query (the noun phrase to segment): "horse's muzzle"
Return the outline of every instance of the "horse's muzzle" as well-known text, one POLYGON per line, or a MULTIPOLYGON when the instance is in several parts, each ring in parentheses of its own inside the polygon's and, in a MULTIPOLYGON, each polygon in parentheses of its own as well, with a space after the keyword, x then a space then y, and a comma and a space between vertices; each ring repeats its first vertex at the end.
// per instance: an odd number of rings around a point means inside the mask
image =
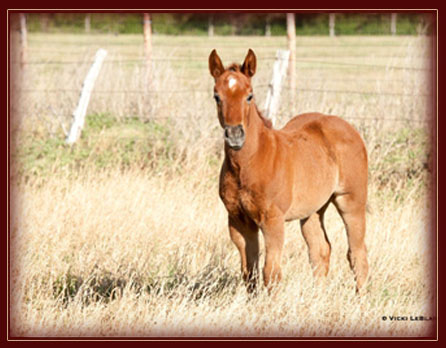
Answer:
POLYGON ((225 126, 224 131, 224 135, 225 141, 231 149, 236 150, 236 151, 241 149, 244 144, 245 140, 245 133, 242 125, 238 125, 236 126, 225 126))

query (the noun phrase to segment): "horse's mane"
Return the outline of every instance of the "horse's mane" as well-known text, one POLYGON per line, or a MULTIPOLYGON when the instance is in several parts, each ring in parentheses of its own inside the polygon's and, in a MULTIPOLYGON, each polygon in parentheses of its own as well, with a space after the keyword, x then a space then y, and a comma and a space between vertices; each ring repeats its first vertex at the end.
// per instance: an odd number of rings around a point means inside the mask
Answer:
POLYGON ((258 108, 256 104, 255 105, 255 106, 257 113, 259 117, 263 122, 264 124, 267 128, 272 129, 272 121, 264 116, 262 114, 258 108))

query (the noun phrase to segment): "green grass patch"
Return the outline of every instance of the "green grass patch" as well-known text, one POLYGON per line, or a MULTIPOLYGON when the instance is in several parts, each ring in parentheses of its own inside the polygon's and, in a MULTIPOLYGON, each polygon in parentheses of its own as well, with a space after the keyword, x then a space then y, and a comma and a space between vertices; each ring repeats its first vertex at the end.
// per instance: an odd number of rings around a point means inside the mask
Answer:
POLYGON ((415 188, 425 187, 429 178, 429 161, 430 143, 428 134, 423 129, 409 128, 402 128, 393 132, 388 132, 383 136, 381 141, 376 143, 372 149, 369 149, 369 164, 370 178, 377 186, 379 195, 383 195, 396 201, 404 200, 406 194, 415 188))
POLYGON ((67 145, 63 133, 53 137, 37 136, 24 136, 23 140, 11 154, 11 160, 19 165, 19 175, 25 179, 34 176, 45 177, 60 171, 72 173, 91 167, 100 170, 113 167, 128 168, 134 166, 144 167, 148 166, 157 167, 168 165, 173 160, 175 148, 168 123, 144 122, 137 118, 129 118, 119 121, 110 114, 93 114, 87 116, 85 126, 80 138, 73 146, 67 145))

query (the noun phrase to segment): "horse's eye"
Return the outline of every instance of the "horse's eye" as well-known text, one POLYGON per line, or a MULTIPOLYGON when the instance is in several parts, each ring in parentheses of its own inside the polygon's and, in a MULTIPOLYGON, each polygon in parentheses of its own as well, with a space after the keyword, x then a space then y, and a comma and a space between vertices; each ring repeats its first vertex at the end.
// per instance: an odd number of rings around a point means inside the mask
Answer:
POLYGON ((250 93, 247 98, 247 102, 250 103, 253 97, 253 95, 254 94, 250 93))
POLYGON ((220 104, 221 100, 218 94, 215 93, 214 96, 214 98, 217 104, 220 104))

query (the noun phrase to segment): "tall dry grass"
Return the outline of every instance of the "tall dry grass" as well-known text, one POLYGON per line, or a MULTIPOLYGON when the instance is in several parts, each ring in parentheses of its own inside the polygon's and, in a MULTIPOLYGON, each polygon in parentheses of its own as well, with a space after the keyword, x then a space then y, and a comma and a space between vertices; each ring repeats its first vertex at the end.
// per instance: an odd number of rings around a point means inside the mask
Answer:
POLYGON ((30 184, 15 191, 17 215, 12 218, 11 243, 12 258, 11 281, 12 295, 11 330, 18 336, 86 335, 155 336, 211 335, 250 336, 288 335, 293 336, 420 336, 429 335, 432 322, 398 322, 382 321, 382 315, 433 315, 430 304, 436 293, 429 283, 431 275, 431 251, 426 236, 429 223, 429 208, 422 203, 426 197, 414 198, 410 194, 402 204, 391 201, 373 204, 373 213, 368 215, 366 243, 369 251, 370 277, 364 296, 355 295, 355 283, 346 258, 347 242, 342 222, 333 208, 327 212, 326 224, 333 249, 330 272, 325 287, 315 288, 305 245, 297 223, 287 223, 283 262, 284 279, 277 295, 270 297, 264 292, 249 300, 239 274, 239 257, 227 234, 225 209, 217 197, 217 182, 205 182, 201 176, 176 178, 154 177, 137 169, 125 173, 114 171, 85 177, 81 180, 61 179, 50 181, 42 186, 30 184))
POLYGON ((305 245, 298 222, 287 223, 283 263, 284 278, 275 296, 269 296, 263 290, 255 297, 249 298, 240 279, 239 256, 228 235, 226 211, 218 197, 218 172, 222 157, 222 142, 212 98, 212 80, 205 69, 211 46, 219 48, 224 61, 243 59, 247 46, 253 47, 259 58, 259 70, 253 82, 257 101, 262 106, 273 61, 263 59, 286 45, 284 38, 220 38, 216 41, 203 39, 155 37, 154 46, 160 57, 190 57, 184 61, 166 60, 155 61, 156 70, 150 88, 166 92, 156 95, 135 92, 147 87, 141 64, 127 61, 129 57, 142 56, 142 39, 135 36, 126 37, 67 35, 30 35, 30 45, 34 60, 80 60, 80 64, 37 64, 27 69, 28 81, 21 96, 22 118, 14 132, 12 165, 17 167, 11 187, 10 273, 11 333, 16 336, 402 336, 413 337, 431 335, 435 321, 390 321, 389 316, 435 316, 436 289, 431 284, 433 274, 430 219, 429 176, 426 166, 429 149, 428 98, 409 98, 403 94, 424 92, 429 84, 424 70, 391 69, 397 65, 425 66, 429 52, 427 38, 336 38, 335 45, 326 38, 300 38, 298 55, 309 58, 384 65, 387 69, 321 68, 317 63, 298 64, 299 89, 293 97, 285 88, 278 120, 279 127, 296 112, 319 111, 348 117, 365 138, 370 158, 369 206, 366 241, 369 252, 370 278, 363 296, 356 296, 354 279, 346 258, 347 240, 341 219, 331 207, 326 213, 326 225, 333 250, 328 280, 321 286, 314 285, 305 245), (137 156, 134 162, 124 163, 125 148, 118 147, 119 138, 143 138, 147 135, 137 127, 117 126, 86 132, 77 147, 91 151, 73 166, 66 166, 64 154, 75 150, 60 146, 55 156, 45 139, 63 138, 89 60, 98 44, 109 49, 110 64, 104 64, 88 113, 109 114, 119 123, 130 116, 168 130, 167 140, 157 139, 148 162, 137 156), (334 88, 354 91, 369 90, 370 95, 329 93, 334 88), (98 158, 105 153, 115 159, 105 167, 98 167, 98 158), (55 158, 50 160, 30 154, 40 151, 55 158), (168 92, 185 89, 187 93, 168 92))

